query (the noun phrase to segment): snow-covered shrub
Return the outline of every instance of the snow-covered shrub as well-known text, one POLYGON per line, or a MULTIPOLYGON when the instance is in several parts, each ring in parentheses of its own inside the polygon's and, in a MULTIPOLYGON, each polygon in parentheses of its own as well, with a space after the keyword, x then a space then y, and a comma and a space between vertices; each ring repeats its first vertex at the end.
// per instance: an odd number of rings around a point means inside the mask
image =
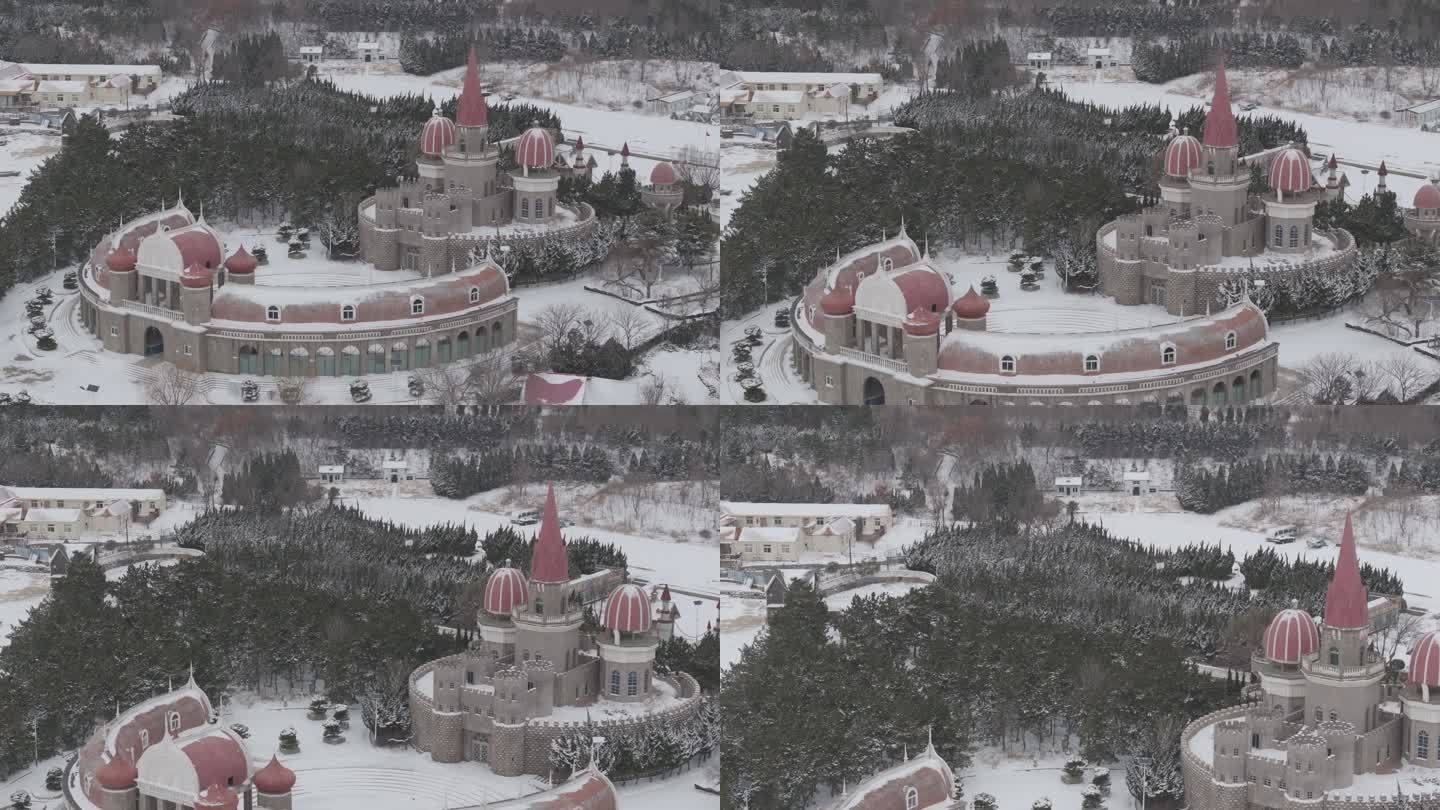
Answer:
POLYGON ((12 810, 26 810, 31 807, 32 800, 30 795, 27 791, 21 790, 11 793, 10 800, 12 810))
POLYGON ((1102 767, 1097 767, 1092 771, 1091 784, 1098 786, 1108 786, 1110 783, 1110 772, 1108 768, 1102 767))
POLYGON ((1082 791, 1082 807, 1086 810, 1093 810, 1100 807, 1102 800, 1102 794, 1099 788, 1093 785, 1088 785, 1082 791))
POLYGON ((300 748, 298 741, 298 735, 293 727, 287 727, 280 732, 279 739, 279 747, 281 752, 288 753, 295 753, 299 752, 300 748))
POLYGON ((243 739, 248 739, 250 735, 250 730, 245 724, 235 723, 230 725, 230 729, 243 739))
POLYGON ((342 734, 341 724, 333 719, 325 721, 323 725, 323 738, 326 743, 334 744, 344 742, 344 738, 342 734))
POLYGON ((47 771, 45 784, 47 790, 54 792, 62 789, 63 785, 64 772, 62 768, 58 767, 52 767, 47 771))
POLYGON ((978 793, 974 799, 974 806, 975 810, 996 810, 997 804, 995 797, 991 794, 987 793, 978 793))
POLYGON ((1066 760, 1062 773, 1062 781, 1068 784, 1077 784, 1083 780, 1083 774, 1084 764, 1083 759, 1076 757, 1071 757, 1066 760))
POLYGON ((327 716, 330 704, 324 698, 317 698, 310 703, 308 713, 309 718, 315 720, 319 720, 323 719, 327 716))
POLYGON ((1032 802, 1032 810, 1052 810, 1052 802, 1049 797, 1042 797, 1032 802))

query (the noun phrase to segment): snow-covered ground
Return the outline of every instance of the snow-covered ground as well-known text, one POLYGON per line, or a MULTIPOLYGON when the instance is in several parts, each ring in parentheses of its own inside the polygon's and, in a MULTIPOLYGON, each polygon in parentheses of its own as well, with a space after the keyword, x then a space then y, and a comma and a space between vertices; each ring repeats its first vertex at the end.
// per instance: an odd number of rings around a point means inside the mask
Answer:
POLYGON ((765 598, 738 598, 727 595, 721 599, 720 614, 721 669, 722 673, 739 660, 744 648, 752 644, 765 628, 766 620, 765 598))
POLYGON ((867 585, 839 592, 826 597, 824 601, 830 611, 842 611, 848 608, 855 599, 876 595, 881 595, 895 597, 901 596, 922 585, 914 582, 894 582, 867 585))
MULTIPOLYGON (((1003 751, 997 748, 982 748, 973 754, 971 767, 961 773, 966 797, 971 799, 979 793, 989 793, 996 798, 998 807, 1027 808, 1040 798, 1049 798, 1056 808, 1075 808, 1081 806, 1084 791, 1094 770, 1086 768, 1085 781, 1074 785, 1062 783, 1061 776, 1066 759, 1076 755, 1054 752, 1003 751)), ((1111 767, 1111 793, 1106 805, 1115 808, 1131 807, 1132 800, 1125 788, 1123 769, 1111 767)))
POLYGON ((7 568, 0 568, 0 649, 7 645, 11 630, 30 613, 32 609, 40 604, 50 592, 47 574, 34 573, 7 568))
POLYGON ((17 171, 17 176, 0 177, 0 218, 10 211, 19 198, 31 172, 47 158, 59 152, 61 145, 61 138, 58 131, 45 129, 39 125, 27 124, 23 126, 0 126, 0 163, 0 172, 17 171))

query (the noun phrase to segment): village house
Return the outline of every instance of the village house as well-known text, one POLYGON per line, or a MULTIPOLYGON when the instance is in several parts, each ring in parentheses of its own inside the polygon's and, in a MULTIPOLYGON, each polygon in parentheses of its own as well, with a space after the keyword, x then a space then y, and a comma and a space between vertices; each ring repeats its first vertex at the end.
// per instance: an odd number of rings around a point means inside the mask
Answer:
POLYGON ((14 487, 0 486, 0 535, 54 539, 72 539, 97 535, 121 535, 127 532, 132 522, 148 523, 165 510, 167 503, 165 493, 158 489, 133 489, 14 487))
MULTIPOLYGON (((840 518, 845 518, 852 522, 853 539, 872 541, 887 531, 893 523, 893 514, 888 504, 833 504, 757 503, 722 501, 720 505, 722 527, 805 527, 810 533, 818 535, 840 518)), ((836 551, 845 549, 843 543, 837 548, 822 549, 836 551)))
POLYGON ((0 62, 0 107, 38 104, 58 106, 128 104, 132 93, 144 95, 156 89, 162 74, 158 65, 105 65, 16 63, 0 62))
POLYGON ((722 115, 730 117, 746 117, 758 120, 786 120, 810 116, 835 117, 848 116, 851 103, 864 104, 877 98, 884 88, 883 78, 877 73, 819 73, 736 71, 733 75, 734 79, 717 92, 717 102, 722 115))

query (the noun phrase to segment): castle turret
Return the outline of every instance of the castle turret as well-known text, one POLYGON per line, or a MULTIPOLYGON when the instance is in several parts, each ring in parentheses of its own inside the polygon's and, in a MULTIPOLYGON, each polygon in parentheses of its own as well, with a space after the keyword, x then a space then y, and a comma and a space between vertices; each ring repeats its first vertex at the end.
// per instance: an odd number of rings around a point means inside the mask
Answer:
POLYGON ((1249 171, 1240 160, 1237 128, 1228 93, 1228 84, 1223 63, 1217 66, 1214 93, 1210 108, 1206 115, 1201 148, 1201 162, 1190 174, 1192 212, 1209 213, 1220 217, 1225 226, 1232 226, 1242 220, 1250 181, 1249 171))
POLYGON ((524 773, 525 727, 528 719, 527 708, 529 689, 529 676, 523 669, 507 668, 496 672, 493 681, 494 693, 492 699, 493 717, 488 756, 488 764, 499 776, 514 776, 524 773))
POLYGON ((633 583, 626 583, 615 589, 608 598, 603 611, 601 623, 606 632, 596 638, 601 660, 601 693, 605 699, 624 702, 642 701, 650 695, 654 660, 658 639, 652 627, 652 607, 644 589, 633 583))
POLYGON ((512 660, 515 653, 516 633, 512 615, 515 611, 525 606, 528 598, 529 584, 522 572, 518 569, 511 567, 507 559, 505 566, 494 570, 486 581, 478 623, 481 656, 490 660, 493 665, 485 672, 492 673, 499 662, 512 660))
POLYGON ((100 786, 101 810, 135 810, 138 806, 138 771, 131 759, 117 754, 95 771, 95 778, 100 786))
POLYGON ((443 158, 447 150, 456 142, 458 135, 455 125, 450 119, 442 115, 437 107, 423 128, 420 139, 420 153, 417 159, 417 168, 419 176, 427 189, 439 190, 445 188, 445 179, 443 158))
POLYGON ((629 164, 628 160, 630 153, 628 146, 628 141, 623 143, 620 151, 621 163, 621 168, 628 168, 629 164))
POLYGON ((1377 193, 1388 191, 1387 184, 1388 169, 1383 159, 1377 171, 1377 193))
POLYGON ((955 328, 961 330, 982 331, 986 330, 986 323, 990 302, 986 297, 979 294, 972 285, 966 292, 951 305, 951 313, 954 319, 955 328))
POLYGON ((473 46, 468 50, 466 69, 462 84, 462 90, 457 103, 456 120, 459 130, 456 146, 458 151, 472 155, 484 154, 488 149, 488 106, 481 86, 475 50, 473 46))
POLYGON ((1374 729, 1379 723, 1377 705, 1381 697, 1376 688, 1386 672, 1385 663, 1369 648, 1368 629, 1368 593, 1361 579, 1351 519, 1347 513, 1339 555, 1327 593, 1318 654, 1302 659, 1302 669, 1307 681, 1306 722, 1345 722, 1362 734, 1374 729))
POLYGON ((1404 716, 1404 755, 1410 763, 1440 770, 1440 631, 1430 631, 1412 645, 1406 673, 1406 684, 1401 696, 1402 712, 1404 716))
POLYGON ((137 275, 135 271, 137 262, 136 254, 122 245, 109 253, 105 259, 107 271, 107 280, 111 301, 135 300, 136 295, 137 275))
POLYGON ((187 267, 180 275, 181 295, 181 308, 186 322, 192 325, 207 323, 211 316, 213 274, 211 270, 196 262, 187 267))
POLYGON ((256 792, 257 806, 263 810, 292 810, 292 793, 296 780, 295 773, 280 763, 277 756, 273 755, 271 761, 253 775, 253 783, 256 792))
POLYGON ((514 190, 514 218, 520 222, 533 222, 544 221, 555 215, 555 199, 559 183, 559 175, 554 169, 554 142, 549 132, 537 124, 524 132, 516 143, 515 158, 521 169, 521 174, 512 176, 511 180, 514 190))
POLYGON ((1268 179, 1272 192, 1264 200, 1267 221, 1265 239, 1268 251, 1282 253, 1304 252, 1310 248, 1312 224, 1316 205, 1320 196, 1319 191, 1312 191, 1313 180, 1307 156, 1298 148, 1290 147, 1275 155, 1271 162, 1268 179))
POLYGON ((227 283, 248 284, 254 284, 255 273, 258 266, 258 260, 241 245, 224 263, 227 283))
POLYGON ((683 204, 684 192, 674 167, 668 162, 660 162, 652 169, 649 180, 649 184, 642 189, 642 199, 647 205, 669 213, 683 204))
POLYGON ((670 590, 667 583, 663 588, 660 598, 658 610, 655 619, 655 625, 658 637, 662 642, 670 640, 674 634, 675 618, 672 612, 674 607, 671 598, 670 590))

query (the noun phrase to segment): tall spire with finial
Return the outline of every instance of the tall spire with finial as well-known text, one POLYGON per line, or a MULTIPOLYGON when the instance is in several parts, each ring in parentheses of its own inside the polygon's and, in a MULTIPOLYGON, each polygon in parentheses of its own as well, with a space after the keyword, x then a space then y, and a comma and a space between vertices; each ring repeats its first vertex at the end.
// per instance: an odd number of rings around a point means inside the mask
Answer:
POLYGON ((1203 144, 1210 147, 1229 148, 1238 146, 1237 126, 1231 107, 1228 91, 1228 84, 1222 60, 1217 66, 1214 93, 1210 108, 1205 117, 1203 144))
POLYGON ((540 527, 532 554, 531 573, 532 581, 543 583, 563 583, 569 581, 568 556, 560 529, 556 499, 553 484, 549 484, 540 527))
POLYGON ((473 45, 469 48, 461 93, 457 103, 456 124, 462 127, 488 127, 488 106, 481 86, 475 49, 473 45))
POLYGON ((1343 530, 1339 554, 1331 581, 1327 589, 1323 622, 1329 627, 1347 629, 1363 628, 1368 626, 1368 591, 1361 578, 1353 531, 1351 515, 1347 513, 1343 530))

